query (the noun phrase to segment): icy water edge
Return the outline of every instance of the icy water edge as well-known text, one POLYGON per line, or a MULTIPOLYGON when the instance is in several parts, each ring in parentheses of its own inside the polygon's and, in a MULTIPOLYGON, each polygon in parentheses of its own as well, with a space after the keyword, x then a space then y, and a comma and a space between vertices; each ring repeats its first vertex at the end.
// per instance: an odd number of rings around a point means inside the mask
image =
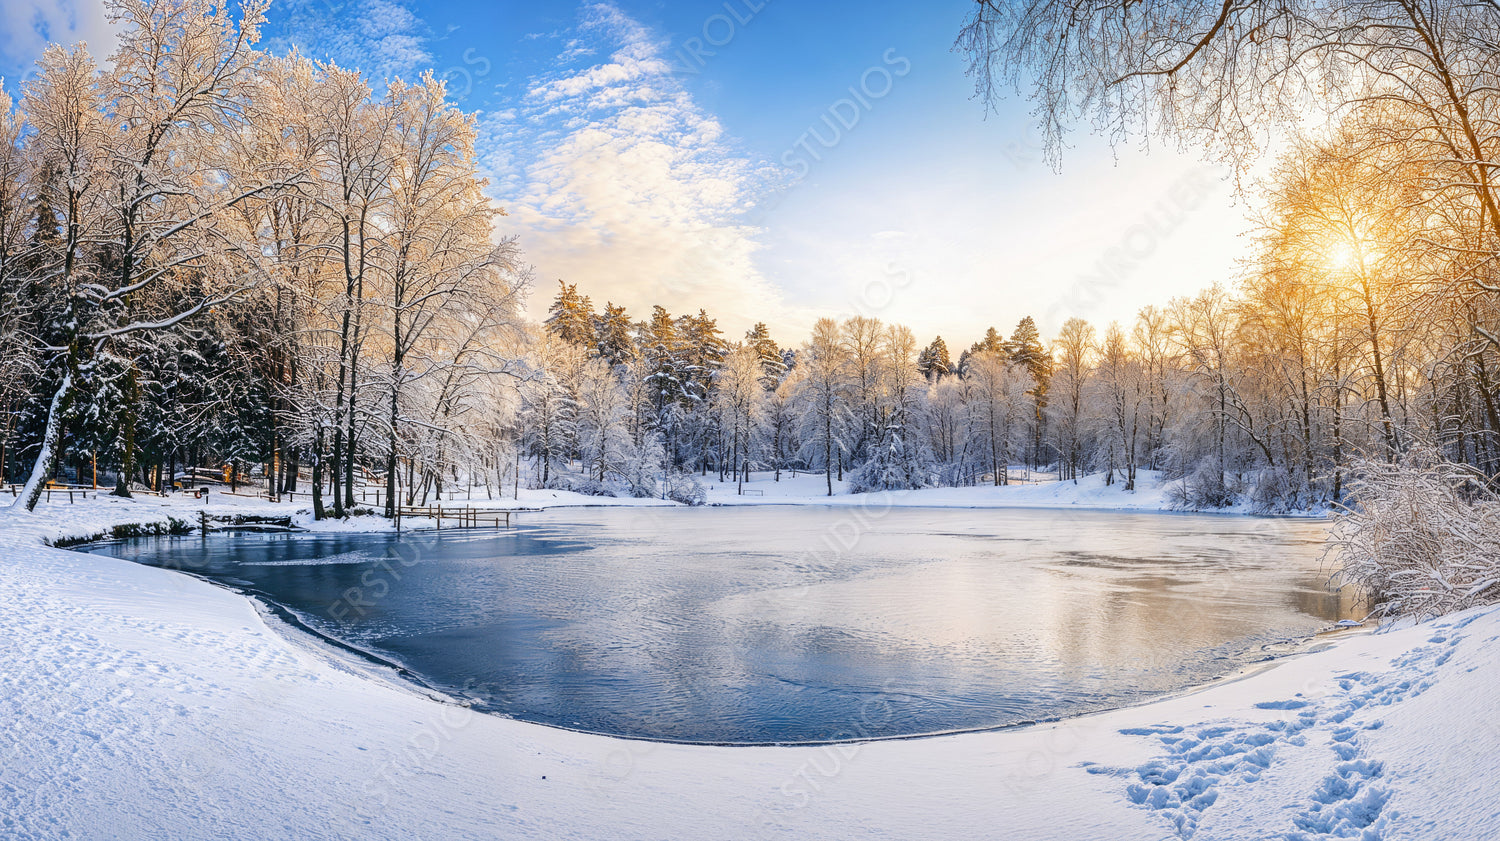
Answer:
POLYGON ((1100 511, 766 507, 741 509, 619 508, 565 509, 521 515, 519 528, 500 532, 311 535, 246 533, 134 540, 91 546, 89 550, 185 571, 261 596, 318 633, 403 667, 424 684, 490 712, 539 723, 619 736, 692 742, 759 744, 895 737, 1000 727, 1117 707, 1207 682, 1292 647, 1355 610, 1349 600, 1328 592, 1320 562, 1325 527, 1316 521, 1100 511))

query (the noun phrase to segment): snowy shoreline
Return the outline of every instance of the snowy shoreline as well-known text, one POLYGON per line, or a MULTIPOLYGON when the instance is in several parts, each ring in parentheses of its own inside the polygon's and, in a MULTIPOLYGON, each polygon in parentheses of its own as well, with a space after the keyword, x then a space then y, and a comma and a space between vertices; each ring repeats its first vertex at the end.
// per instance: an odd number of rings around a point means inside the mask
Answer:
MULTIPOLYGON (((915 738, 798 746, 719 747, 618 739, 480 714, 379 678, 275 627, 254 601, 198 579, 110 558, 41 547, 41 538, 168 514, 169 504, 120 500, 87 506, 45 505, 34 515, 0 514, 0 719, 6 722, 0 778, 0 833, 23 838, 88 837, 107 825, 121 837, 261 837, 266 825, 309 838, 443 836, 592 838, 973 837, 1002 826, 1005 838, 1062 839, 1102 833, 1118 838, 1218 837, 1277 833, 1296 838, 1338 837, 1367 830, 1379 837, 1471 838, 1500 813, 1492 798, 1457 796, 1500 772, 1493 679, 1500 613, 1491 608, 1385 633, 1346 636, 1244 675, 1138 705, 1043 724, 915 738)), ((260 502, 222 499, 210 505, 249 513, 260 502)))
MULTIPOLYGON (((570 732, 638 742, 736 748, 778 746, 814 747, 883 741, 922 739, 1012 730, 1140 706, 1185 695, 1224 683, 1244 679, 1274 666, 1277 661, 1324 647, 1329 643, 1319 637, 1348 634, 1351 630, 1330 625, 1299 638, 1283 641, 1284 650, 1265 654, 1218 677, 1153 696, 1084 711, 1004 724, 882 736, 866 736, 779 742, 746 742, 676 739, 605 732, 551 722, 530 722, 570 732)), ((303 644, 399 687, 407 687, 423 697, 461 707, 464 700, 431 685, 406 664, 323 633, 302 616, 262 592, 185 569, 176 570, 253 602, 273 630, 279 630, 292 644, 303 644)), ((737 506, 733 503, 712 503, 729 507, 822 507, 837 511, 862 507, 865 516, 877 516, 887 509, 970 510, 1069 510, 1053 505, 949 505, 925 503, 917 492, 902 494, 865 494, 834 497, 845 501, 830 503, 826 497, 779 499, 737 506)), ((611 499, 612 505, 592 502, 599 498, 536 490, 544 505, 516 510, 533 513, 580 508, 665 507, 687 509, 680 504, 658 505, 655 500, 611 499)), ((307 520, 305 511, 295 529, 309 532, 332 531, 343 533, 390 531, 384 520, 368 517, 318 523, 307 520)), ((1104 507, 1090 504, 1081 508, 1091 512, 1204 517, 1205 512, 1104 507)), ((84 552, 90 544, 105 544, 120 538, 79 542, 54 540, 53 545, 84 552)), ((222 498, 238 504, 236 513, 242 515, 250 504, 243 498, 222 498)), ((1219 517, 1245 517, 1237 512, 1206 512, 1219 517)), ((502 713, 480 710, 485 714, 511 718, 502 713)), ((460 509, 462 500, 448 503, 460 509)), ((430 532, 431 523, 421 529, 430 532)), ((146 502, 160 504, 155 498, 146 502)))
MULTIPOLYGON (((847 481, 834 481, 834 495, 828 496, 823 474, 802 474, 773 481, 770 473, 757 473, 740 496, 734 483, 706 483, 707 506, 816 506, 880 511, 889 508, 917 508, 1058 510, 1222 516, 1253 516, 1268 519, 1327 519, 1328 511, 1320 510, 1274 514, 1255 513, 1247 504, 1221 509, 1198 510, 1173 507, 1169 484, 1155 471, 1141 470, 1136 491, 1125 492, 1119 483, 1106 486, 1103 474, 1090 474, 1076 482, 1058 481, 1002 486, 975 486, 850 494, 847 481)), ((23 528, 51 546, 63 541, 69 545, 117 537, 110 532, 119 525, 168 530, 175 520, 179 527, 196 528, 202 513, 221 518, 241 516, 291 519, 296 528, 321 532, 390 530, 394 526, 379 517, 353 517, 343 520, 313 521, 308 502, 279 502, 212 492, 203 501, 184 494, 164 498, 145 494, 126 501, 99 490, 94 498, 75 504, 48 501, 38 508, 47 514, 47 519, 6 510, 10 499, 0 498, 0 524, 7 528, 23 528)), ((513 495, 452 499, 429 503, 457 510, 467 507, 502 508, 523 512, 573 507, 681 507, 680 503, 652 498, 592 496, 564 490, 522 489, 513 495)), ((431 527, 431 521, 404 518, 408 528, 431 527)))

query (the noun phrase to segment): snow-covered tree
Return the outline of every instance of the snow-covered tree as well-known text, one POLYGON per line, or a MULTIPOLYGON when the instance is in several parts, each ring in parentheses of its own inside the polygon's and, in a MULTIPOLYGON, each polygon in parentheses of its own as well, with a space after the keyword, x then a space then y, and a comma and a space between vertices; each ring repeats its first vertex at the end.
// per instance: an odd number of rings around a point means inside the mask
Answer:
POLYGON ((589 296, 579 294, 575 284, 568 284, 559 279, 559 292, 551 305, 545 324, 551 334, 568 343, 595 350, 599 339, 596 329, 596 319, 589 296))
POLYGON ((1025 376, 1017 373, 1001 350, 983 349, 970 356, 965 380, 972 385, 971 399, 975 407, 975 432, 994 485, 1008 485, 1008 468, 1016 443, 1012 437, 1024 405, 1024 395, 1021 384, 1025 376))
POLYGON ((761 437, 766 461, 774 472, 774 480, 779 482, 783 470, 795 464, 793 460, 801 449, 798 436, 799 424, 799 406, 802 372, 796 369, 788 373, 774 390, 766 393, 762 421, 761 437))
POLYGON ((1019 321, 1008 343, 1011 362, 1021 367, 1032 380, 1027 390, 1032 399, 1031 440, 1027 455, 1028 464, 1038 465, 1044 460, 1043 443, 1046 436, 1046 424, 1052 366, 1052 361, 1042 343, 1039 331, 1032 317, 1026 316, 1019 321))
POLYGON ((947 346, 941 336, 937 336, 919 355, 917 362, 919 372, 930 381, 934 381, 955 371, 947 346))
POLYGON ((626 391, 607 362, 599 358, 592 358, 584 364, 580 373, 576 417, 577 445, 585 475, 602 484, 613 477, 627 478, 627 467, 635 455, 627 424, 629 408, 626 391))
POLYGON ((637 352, 634 322, 630 320, 625 308, 608 302, 603 312, 595 319, 596 353, 611 365, 624 365, 636 358, 637 352))
MULTIPOLYGON (((264 3, 251 0, 236 13, 200 0, 178 3, 114 0, 109 10, 123 29, 109 72, 100 74, 84 48, 50 47, 40 63, 40 75, 26 85, 23 109, 37 135, 27 142, 48 168, 40 183, 48 192, 47 205, 59 214, 60 242, 45 259, 63 308, 56 321, 46 366, 58 375, 36 460, 18 504, 32 509, 56 465, 65 421, 84 379, 103 373, 99 365, 116 341, 134 334, 166 331, 232 298, 263 277, 259 251, 236 239, 233 230, 219 224, 221 217, 249 197, 285 186, 284 182, 258 179, 248 184, 226 169, 217 141, 235 127, 243 80, 253 71, 258 56, 252 48, 263 19, 264 3), (193 291, 186 295, 157 295, 164 287, 193 291)), ((125 440, 119 492, 126 494, 134 457, 132 408, 128 404, 121 419, 125 440)))
POLYGON ((1087 408, 1086 397, 1092 367, 1091 362, 1095 331, 1085 320, 1075 317, 1067 320, 1062 326, 1052 346, 1053 363, 1049 402, 1051 421, 1049 425, 1056 442, 1055 447, 1061 458, 1061 478, 1076 481, 1087 456, 1085 430, 1087 408))
POLYGON ((817 320, 812 334, 799 355, 799 434, 803 448, 813 466, 822 468, 825 473, 828 495, 832 496, 835 470, 841 470, 841 460, 849 445, 848 429, 850 420, 847 404, 849 389, 849 354, 842 338, 840 326, 835 320, 825 318, 817 320))
POLYGON ((767 391, 774 391, 786 375, 789 367, 781 349, 771 337, 769 329, 764 322, 758 322, 746 333, 746 343, 755 349, 762 370, 761 383, 767 391))
POLYGON ((1112 323, 1106 331, 1105 337, 1099 348, 1096 380, 1104 403, 1101 434, 1111 455, 1107 467, 1112 473, 1117 467, 1124 473, 1126 491, 1135 491, 1136 483, 1143 408, 1146 401, 1146 381, 1139 361, 1129 346, 1125 335, 1118 323, 1112 323))
POLYGON ((719 427, 723 432, 728 452, 728 466, 735 479, 738 493, 743 491, 743 484, 751 468, 757 424, 765 394, 762 378, 761 354, 754 345, 742 344, 732 349, 724 361, 717 378, 713 401, 719 416, 719 427))

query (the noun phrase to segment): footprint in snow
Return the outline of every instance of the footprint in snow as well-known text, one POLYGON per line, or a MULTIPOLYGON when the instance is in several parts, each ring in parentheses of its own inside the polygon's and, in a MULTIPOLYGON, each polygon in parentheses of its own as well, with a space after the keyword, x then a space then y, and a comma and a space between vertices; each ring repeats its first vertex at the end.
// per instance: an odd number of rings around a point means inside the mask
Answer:
MULTIPOLYGON (((1320 780, 1305 802, 1295 805, 1288 829, 1280 836, 1288 841, 1319 841, 1342 838, 1380 839, 1391 817, 1384 810, 1391 793, 1383 783, 1384 763, 1366 755, 1362 734, 1382 728, 1382 720, 1345 724, 1356 715, 1413 698, 1432 686, 1437 669, 1446 663, 1462 636, 1451 633, 1434 635, 1426 644, 1394 659, 1388 673, 1354 672, 1333 677, 1341 693, 1315 702, 1299 697, 1255 703, 1257 709, 1296 712, 1295 716, 1262 724, 1246 722, 1214 722, 1191 727, 1162 725, 1122 729, 1121 734, 1156 738, 1164 754, 1132 769, 1085 764, 1088 773, 1133 778, 1124 791, 1128 801, 1162 815, 1183 839, 1193 838, 1206 812, 1218 801, 1223 789, 1253 784, 1275 763, 1278 752, 1327 741, 1332 767, 1320 780)), ((1461 630, 1467 621, 1447 630, 1461 630)))

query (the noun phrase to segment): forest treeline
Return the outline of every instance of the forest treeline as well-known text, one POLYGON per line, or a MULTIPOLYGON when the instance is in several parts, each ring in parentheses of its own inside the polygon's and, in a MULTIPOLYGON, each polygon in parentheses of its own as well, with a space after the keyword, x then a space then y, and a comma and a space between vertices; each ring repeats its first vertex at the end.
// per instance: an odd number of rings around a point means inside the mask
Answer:
POLYGON ((83 45, 49 48, 17 101, 0 100, 0 475, 26 481, 20 503, 34 505, 45 481, 70 471, 81 481, 112 474, 120 495, 135 487, 166 489, 181 467, 227 465, 232 476, 252 464, 266 464, 272 491, 294 490, 308 476, 317 515, 346 513, 364 476, 430 474, 454 451, 488 452, 510 435, 519 336, 516 308, 528 282, 515 241, 495 236, 496 208, 475 168, 475 118, 454 108, 430 73, 413 84, 393 80, 378 95, 359 71, 254 50, 266 3, 248 0, 235 12, 206 0, 111 0, 107 8, 121 29, 120 46, 102 70, 83 45))
POLYGON ((1165 473, 1184 507, 1213 508, 1247 501, 1263 511, 1301 510, 1342 499, 1349 465, 1355 458, 1393 459, 1415 444, 1437 445, 1448 457, 1494 472, 1497 456, 1493 349, 1470 299, 1412 287, 1394 267, 1407 256, 1382 250, 1372 231, 1344 243, 1340 231, 1368 224, 1337 213, 1354 205, 1347 196, 1308 195, 1311 177, 1352 187, 1344 171, 1355 164, 1332 147, 1310 147, 1268 184, 1278 224, 1263 227, 1255 269, 1233 293, 1222 286, 1141 310, 1133 323, 1099 327, 1072 317, 1046 342, 1028 316, 1007 337, 993 327, 955 356, 941 336, 922 346, 909 329, 868 317, 818 320, 807 342, 783 351, 760 323, 739 340, 726 340, 706 312, 674 317, 660 305, 641 322, 610 302, 598 313, 574 285, 560 284, 535 360, 545 376, 522 386, 528 452, 544 482, 568 483, 572 464, 600 491, 660 473, 660 463, 730 479, 753 470, 810 470, 849 480, 852 491, 1005 483, 1010 465, 1055 469, 1065 481, 1096 470, 1132 490, 1141 468, 1165 473), (1294 205, 1329 198, 1311 214, 1294 205))
POLYGON ((509 489, 524 485, 701 501, 701 477, 741 481, 751 471, 817 471, 862 490, 1007 483, 1011 466, 1052 469, 1067 481, 1096 470, 1132 489, 1141 470, 1161 471, 1185 508, 1250 503, 1264 511, 1303 509, 1344 499, 1355 460, 1393 461, 1419 445, 1492 478, 1500 460, 1493 246, 1500 223, 1487 182, 1492 170, 1446 135, 1386 97, 1341 110, 1333 128, 1305 135, 1254 193, 1265 200, 1243 276, 1141 311, 1131 323, 1095 325, 1074 317, 1045 337, 1031 318, 949 345, 872 317, 818 320, 809 336, 778 344, 764 324, 728 337, 709 313, 630 313, 562 280, 544 323, 525 324, 519 307, 533 280, 475 161, 475 119, 452 106, 432 76, 374 86, 357 71, 254 49, 265 4, 252 0, 234 14, 203 0, 110 0, 123 32, 118 50, 102 70, 82 46, 50 48, 16 100, 0 103, 0 473, 32 505, 49 478, 110 476, 118 493, 165 488, 192 466, 263 472, 272 492, 311 491, 317 516, 345 516, 368 482, 393 487, 384 504, 421 501, 455 481, 509 489))

